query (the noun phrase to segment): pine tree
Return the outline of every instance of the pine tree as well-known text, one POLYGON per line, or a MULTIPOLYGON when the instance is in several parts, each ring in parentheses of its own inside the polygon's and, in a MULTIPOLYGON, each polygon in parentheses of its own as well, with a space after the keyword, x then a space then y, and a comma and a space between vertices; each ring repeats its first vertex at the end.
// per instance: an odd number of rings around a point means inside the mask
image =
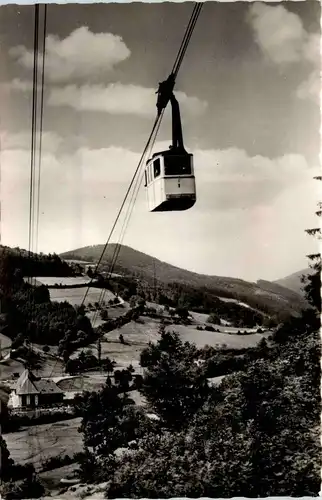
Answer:
MULTIPOLYGON (((301 277, 304 284, 304 289, 308 302, 321 313, 321 253, 315 253, 307 256, 311 262, 309 267, 314 271, 309 275, 301 277)), ((320 242, 322 238, 321 227, 314 227, 306 230, 307 234, 317 237, 320 242)), ((316 211, 316 215, 321 218, 322 212, 322 202, 318 202, 318 210, 316 211)), ((322 180, 322 176, 318 176, 313 178, 320 181, 322 180)))

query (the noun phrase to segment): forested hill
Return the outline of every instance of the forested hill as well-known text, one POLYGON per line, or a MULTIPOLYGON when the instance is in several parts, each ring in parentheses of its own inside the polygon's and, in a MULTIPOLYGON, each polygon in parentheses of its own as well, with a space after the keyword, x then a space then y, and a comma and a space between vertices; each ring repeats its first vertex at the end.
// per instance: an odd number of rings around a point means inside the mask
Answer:
POLYGON ((303 296, 304 296, 303 285, 301 279, 303 275, 313 274, 311 273, 313 272, 311 268, 307 268, 300 271, 291 274, 274 282, 276 284, 287 288, 303 296))
POLYGON ((13 248, 6 246, 0 245, 0 264, 2 272, 10 273, 21 272, 22 276, 45 276, 66 277, 75 275, 73 269, 56 254, 55 253, 46 255, 41 253, 37 254, 18 247, 13 248))
POLYGON ((291 301, 300 305, 303 301, 301 295, 297 292, 293 290, 281 285, 276 282, 272 282, 265 280, 259 280, 258 279, 257 284, 261 289, 280 295, 287 298, 291 301))
MULTIPOLYGON (((159 286, 171 286, 175 285, 183 287, 187 293, 189 289, 194 291, 201 290, 209 295, 233 299, 243 302, 254 308, 272 315, 295 314, 309 306, 302 296, 280 286, 268 287, 266 281, 264 287, 259 283, 255 283, 236 278, 217 276, 211 276, 192 272, 161 261, 146 254, 122 244, 114 271, 118 273, 134 276, 152 285, 156 281, 159 286)), ((94 263, 98 261, 103 250, 103 245, 94 245, 59 254, 62 259, 89 261, 94 263)), ((100 270, 108 270, 116 244, 109 244, 101 263, 100 270)))

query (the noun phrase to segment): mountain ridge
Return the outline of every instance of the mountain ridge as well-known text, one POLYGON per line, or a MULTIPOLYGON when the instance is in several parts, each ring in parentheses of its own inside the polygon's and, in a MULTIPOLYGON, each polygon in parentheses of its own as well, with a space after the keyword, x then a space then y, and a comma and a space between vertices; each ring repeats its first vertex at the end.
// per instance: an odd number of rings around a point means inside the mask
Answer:
POLYGON ((302 296, 304 296, 303 285, 304 285, 301 280, 301 277, 304 275, 312 274, 313 270, 309 267, 302 270, 293 273, 277 280, 274 280, 274 283, 280 285, 300 294, 302 296))
MULTIPOLYGON (((186 270, 165 262, 122 244, 114 271, 129 274, 151 284, 156 281, 166 286, 178 285, 198 289, 218 297, 232 298, 244 302, 257 309, 270 314, 277 312, 281 315, 284 311, 297 314, 301 310, 308 307, 306 300, 299 294, 284 287, 278 283, 261 280, 257 282, 251 282, 238 278, 201 274, 186 270)), ((98 262, 105 245, 92 245, 61 253, 60 257, 65 260, 70 259, 98 262)), ((101 271, 109 270, 116 244, 110 243, 101 262, 101 271)))

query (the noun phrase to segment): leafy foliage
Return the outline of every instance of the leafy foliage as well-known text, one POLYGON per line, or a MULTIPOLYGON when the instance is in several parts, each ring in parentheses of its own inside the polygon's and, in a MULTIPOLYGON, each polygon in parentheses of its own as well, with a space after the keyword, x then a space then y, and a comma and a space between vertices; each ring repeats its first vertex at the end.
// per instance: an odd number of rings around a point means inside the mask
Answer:
POLYGON ((318 495, 320 483, 320 462, 319 419, 320 403, 319 380, 320 375, 319 356, 319 337, 314 325, 299 334, 292 335, 293 325, 289 325, 289 335, 281 342, 272 346, 272 351, 268 357, 251 361, 245 369, 226 377, 218 390, 211 394, 192 419, 187 420, 187 427, 174 432, 164 432, 158 437, 148 435, 139 443, 139 451, 129 453, 120 461, 115 469, 113 478, 107 490, 107 498, 120 497, 135 498, 146 497, 151 498, 184 497, 281 496, 318 495))
POLYGON ((314 272, 307 275, 303 276, 304 288, 308 302, 321 313, 321 269, 322 271, 321 262, 321 257, 319 256, 316 263, 315 261, 311 267, 314 272))
POLYGON ((0 246, 0 261, 4 262, 6 267, 9 271, 18 272, 23 276, 44 276, 69 277, 74 276, 74 272, 70 266, 65 262, 55 253, 46 255, 42 253, 38 254, 21 249, 19 247, 13 248, 4 246, 0 246))
POLYGON ((37 477, 38 476, 32 475, 31 477, 29 476, 21 482, 19 483, 11 481, 5 485, 2 491, 3 497, 7 500, 17 500, 34 499, 43 497, 45 491, 44 487, 37 477))
POLYGON ((183 343, 180 339, 179 335, 175 333, 163 332, 160 339, 156 345, 150 345, 141 354, 141 366, 146 368, 143 380, 143 384, 140 390, 155 411, 160 416, 167 426, 176 428, 183 426, 204 402, 208 396, 210 390, 202 370, 195 362, 197 355, 197 349, 188 342, 183 343))
POLYGON ((81 353, 75 358, 71 359, 71 358, 67 361, 65 369, 67 373, 73 374, 85 371, 86 370, 98 367, 99 363, 98 359, 94 356, 90 350, 81 351, 81 353))
POLYGON ((11 470, 13 466, 14 462, 13 461, 10 457, 10 453, 7 447, 7 445, 5 441, 1 435, 0 436, 0 462, 1 466, 0 471, 0 479, 3 480, 10 478, 11 470))
POLYGON ((80 429, 83 434, 85 449, 92 448, 96 456, 107 456, 114 454, 115 450, 123 446, 127 446, 130 441, 142 437, 147 429, 152 429, 153 425, 141 410, 135 407, 134 401, 125 394, 120 396, 118 388, 114 386, 110 387, 107 384, 99 393, 86 393, 77 399, 77 413, 82 416, 82 421, 80 429))
POLYGON ((66 345, 79 340, 79 332, 83 332, 85 337, 84 342, 93 336, 93 331, 90 321, 85 315, 84 311, 76 309, 67 302, 50 302, 48 291, 46 287, 31 287, 27 284, 23 284, 14 292, 7 307, 8 324, 9 324, 6 334, 17 341, 17 336, 19 333, 19 342, 27 339, 35 343, 47 345, 58 345, 61 340, 66 345))

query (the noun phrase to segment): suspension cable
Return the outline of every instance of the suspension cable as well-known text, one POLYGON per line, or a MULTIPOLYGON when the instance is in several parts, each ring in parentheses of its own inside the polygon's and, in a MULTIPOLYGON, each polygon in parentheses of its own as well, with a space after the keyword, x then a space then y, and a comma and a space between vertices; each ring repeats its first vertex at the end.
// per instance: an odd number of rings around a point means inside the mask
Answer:
POLYGON ((35 3, 35 11, 34 34, 34 49, 33 72, 33 86, 32 109, 31 139, 31 147, 30 170, 30 186, 29 221, 29 257, 31 257, 32 248, 33 244, 33 229, 34 221, 33 217, 34 209, 34 171, 36 136, 37 112, 37 89, 38 67, 38 37, 39 15, 39 5, 35 3))
POLYGON ((194 28, 204 3, 196 3, 195 8, 194 6, 193 12, 190 19, 182 42, 180 47, 175 61, 173 66, 172 73, 176 79, 178 73, 184 56, 188 45, 190 41, 194 28))
POLYGON ((37 192, 38 196, 37 203, 36 234, 36 246, 35 250, 37 254, 38 246, 39 223, 40 201, 40 193, 41 175, 42 153, 42 147, 43 125, 44 99, 45 68, 45 60, 46 42, 47 20, 47 4, 45 4, 44 9, 44 21, 43 36, 42 59, 42 68, 41 91, 40 114, 39 144, 38 163, 38 183, 37 192))
MULTIPOLYGON (((163 114, 162 112, 155 120, 152 130, 141 157, 133 176, 122 203, 116 218, 98 261, 95 267, 94 273, 87 288, 81 304, 83 306, 100 264, 102 260, 112 235, 120 216, 135 179, 140 169, 142 163, 150 144, 155 131, 155 130, 159 128, 163 114)), ((194 7, 193 11, 180 47, 173 66, 172 73, 176 79, 177 76, 193 32, 194 28, 200 13, 203 3, 197 3, 194 7)), ((111 269, 113 269, 117 258, 115 259, 119 252, 119 247, 117 243, 113 253, 111 269)), ((112 271, 108 272, 110 276, 112 271)), ((133 207, 131 211, 132 213, 133 207)))
MULTIPOLYGON (((124 221, 123 226, 121 232, 121 240, 116 246, 117 250, 116 255, 112 261, 110 270, 109 275, 113 272, 119 253, 125 233, 133 210, 143 178, 144 170, 142 175, 137 177, 137 181, 133 191, 130 203, 128 209, 126 217, 124 221)), ((150 156, 160 127, 163 116, 165 110, 163 109, 153 138, 151 140, 148 157, 150 156)))
POLYGON ((152 130, 139 162, 126 193, 116 218, 104 247, 100 257, 95 268, 94 275, 91 279, 84 296, 81 305, 82 306, 88 294, 89 289, 93 281, 94 277, 101 262, 112 235, 120 216, 124 206, 129 193, 133 184, 138 171, 144 158, 150 142, 152 136, 156 128, 157 124, 159 120, 159 116, 155 120, 152 130))
MULTIPOLYGON (((194 7, 193 12, 190 19, 182 42, 173 66, 172 73, 176 79, 186 51, 192 35, 194 29, 204 3, 197 3, 194 7)), ((114 251, 114 255, 112 261, 111 269, 109 273, 110 275, 113 271, 120 249, 121 243, 116 244, 116 251, 114 251), (116 253, 116 258, 114 257, 116 253)), ((163 115, 164 109, 163 109, 153 142, 151 150, 156 139, 163 115)), ((132 213, 133 209, 132 207, 130 214, 132 213)), ((133 199, 134 194, 133 192, 132 199, 133 199)), ((136 201, 137 194, 135 198, 136 201)), ((123 241, 124 234, 122 238, 123 241)))
MULTIPOLYGON (((138 173, 137 178, 127 210, 126 214, 118 241, 115 246, 109 269, 107 276, 108 281, 111 277, 113 272, 119 255, 127 227, 133 211, 142 181, 143 180, 144 170, 143 170, 142 174, 138 173)), ((147 156, 150 156, 160 127, 162 118, 165 110, 163 109, 155 131, 151 140, 149 151, 147 156)), ((99 298, 98 303, 100 307, 104 300, 106 292, 106 288, 102 288, 99 298)), ((94 325, 96 321, 98 316, 98 310, 96 310, 94 314, 93 321, 94 325)))

